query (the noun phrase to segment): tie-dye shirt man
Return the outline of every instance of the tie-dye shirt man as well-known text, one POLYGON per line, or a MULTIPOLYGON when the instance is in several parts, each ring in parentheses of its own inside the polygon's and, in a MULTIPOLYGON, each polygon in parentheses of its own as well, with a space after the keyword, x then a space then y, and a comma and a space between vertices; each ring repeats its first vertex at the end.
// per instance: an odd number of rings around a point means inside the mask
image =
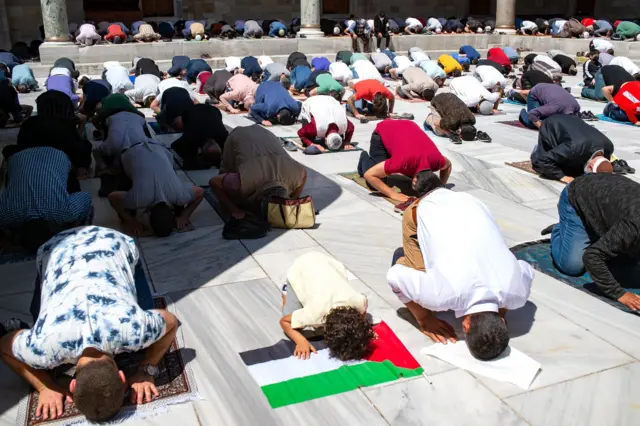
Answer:
POLYGON ((134 277, 135 266, 138 262, 139 254, 133 239, 112 229, 91 226, 76 228, 59 233, 39 248, 37 256, 37 268, 41 283, 41 307, 38 318, 32 329, 21 333, 15 338, 12 350, 17 359, 37 369, 50 369, 63 364, 75 364, 85 349, 91 347, 109 355, 142 350, 160 339, 166 331, 164 319, 158 311, 144 311, 138 306, 134 277))

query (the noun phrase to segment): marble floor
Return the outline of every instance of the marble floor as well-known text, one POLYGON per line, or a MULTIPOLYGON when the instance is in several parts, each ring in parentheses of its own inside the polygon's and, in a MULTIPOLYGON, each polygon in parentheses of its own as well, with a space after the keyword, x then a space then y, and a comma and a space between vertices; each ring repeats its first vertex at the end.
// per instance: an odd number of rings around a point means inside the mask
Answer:
MULTIPOLYGON (((624 313, 613 307, 540 273, 535 278, 531 300, 523 309, 508 313, 513 346, 543 364, 529 391, 472 374, 420 353, 421 348, 434 344, 405 319, 403 307, 387 286, 385 276, 394 250, 401 244, 401 217, 393 211, 393 206, 338 174, 355 171, 359 153, 308 156, 296 151, 290 155, 308 168, 309 176, 304 193, 311 195, 320 211, 317 227, 309 230, 273 231, 264 240, 228 241, 221 238, 223 222, 208 203, 203 203, 194 214, 195 230, 164 239, 142 238, 137 241, 154 291, 173 298, 187 347, 196 351, 191 362, 203 400, 172 407, 168 414, 130 424, 165 425, 283 426, 288 425, 519 425, 634 426, 640 424, 640 317, 624 313), (237 353, 273 344, 284 337, 279 326, 281 282, 295 257, 310 251, 322 251, 344 262, 351 273, 352 285, 368 297, 372 317, 386 321, 424 368, 425 375, 272 410, 237 353)), ((540 238, 540 230, 557 220, 556 203, 563 184, 543 180, 504 164, 528 159, 538 133, 497 123, 517 119, 518 106, 502 105, 503 115, 478 118, 478 127, 492 135, 493 143, 469 142, 454 146, 445 138, 430 136, 453 164, 452 190, 468 192, 483 201, 494 215, 509 245, 540 238)), ((3 263, 0 259, 0 320, 16 316, 29 321, 28 311, 35 274, 33 262, 3 263)), ((640 167, 640 128, 599 122, 594 124, 614 142, 617 155, 640 167)), ((0 426, 15 425, 18 402, 28 387, 3 365, 0 369, 0 426)), ((95 196, 96 224, 118 228, 119 222, 107 202, 95 196)), ((183 180, 204 186, 217 170, 178 172, 183 180)), ((396 111, 413 113, 419 125, 426 116, 425 104, 399 102, 396 111)), ((366 150, 375 123, 357 124, 354 139, 366 150)), ((226 125, 233 127, 252 124, 243 116, 225 116, 226 125)), ((0 145, 14 142, 17 130, 0 132, 0 145)), ((604 104, 580 100, 584 109, 599 113, 604 104)), ((275 127, 271 131, 280 136, 292 136, 297 128, 275 127)), ((96 180, 83 181, 83 189, 95 194, 99 185, 96 180)), ((579 77, 566 77, 566 84, 579 94, 579 77)), ((22 96, 23 102, 33 103, 38 93, 22 96)), ((164 135, 157 139, 168 144, 176 136, 164 135)))

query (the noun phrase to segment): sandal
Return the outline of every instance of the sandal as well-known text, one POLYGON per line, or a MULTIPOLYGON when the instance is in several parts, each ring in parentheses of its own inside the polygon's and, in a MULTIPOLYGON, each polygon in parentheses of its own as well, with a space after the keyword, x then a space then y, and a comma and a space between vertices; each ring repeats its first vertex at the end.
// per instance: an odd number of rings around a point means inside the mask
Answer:
POLYGON ((485 132, 481 131, 477 131, 477 132, 476 136, 479 141, 483 142, 488 143, 492 142, 492 138, 485 132))

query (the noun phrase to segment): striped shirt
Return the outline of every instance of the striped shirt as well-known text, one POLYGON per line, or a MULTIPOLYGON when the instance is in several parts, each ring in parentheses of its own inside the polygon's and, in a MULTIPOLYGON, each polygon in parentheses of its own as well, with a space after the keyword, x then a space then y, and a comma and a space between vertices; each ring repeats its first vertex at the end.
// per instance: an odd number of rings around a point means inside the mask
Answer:
POLYGON ((8 161, 8 184, 5 190, 0 196, 0 226, 8 228, 14 228, 29 220, 42 219, 55 224, 66 224, 79 221, 87 217, 92 205, 92 199, 90 193, 80 192, 71 194, 67 193, 67 183, 72 166, 71 162, 64 152, 50 147, 34 147, 17 153, 11 156, 8 161))

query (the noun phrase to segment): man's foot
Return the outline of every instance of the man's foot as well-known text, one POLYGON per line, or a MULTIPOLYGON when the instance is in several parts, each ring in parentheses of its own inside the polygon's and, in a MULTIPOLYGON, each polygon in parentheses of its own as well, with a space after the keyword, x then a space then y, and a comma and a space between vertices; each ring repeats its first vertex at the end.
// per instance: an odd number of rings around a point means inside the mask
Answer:
POLYGON ((404 213, 406 210, 416 199, 415 197, 411 197, 406 201, 402 203, 400 203, 394 206, 394 212, 399 213, 404 213))
POLYGON ((481 131, 477 131, 477 133, 476 135, 478 140, 482 142, 488 143, 492 142, 492 138, 485 132, 481 131))
POLYGON ((552 224, 545 228, 541 231, 541 235, 544 236, 552 233, 553 229, 556 224, 552 224))
POLYGON ((17 318, 13 318, 0 322, 0 338, 9 333, 12 332, 23 329, 28 329, 31 327, 27 323, 17 318))

